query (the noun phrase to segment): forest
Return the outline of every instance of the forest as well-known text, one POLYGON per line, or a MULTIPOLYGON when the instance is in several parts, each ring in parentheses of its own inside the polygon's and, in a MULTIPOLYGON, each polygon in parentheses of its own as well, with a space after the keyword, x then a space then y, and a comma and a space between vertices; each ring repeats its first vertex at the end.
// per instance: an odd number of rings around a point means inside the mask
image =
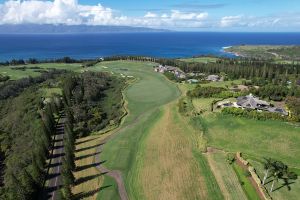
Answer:
POLYGON ((4 81, 0 84, 0 166, 1 170, 0 179, 0 199, 37 199, 43 187, 46 178, 47 160, 50 151, 52 147, 52 137, 55 131, 55 126, 62 112, 66 113, 68 119, 66 123, 66 139, 65 143, 67 152, 63 164, 65 180, 70 180, 70 161, 74 154, 74 142, 76 137, 81 137, 96 131, 99 131, 109 126, 117 126, 123 115, 123 105, 122 90, 125 85, 124 81, 112 76, 107 73, 97 73, 89 72, 78 74, 63 70, 50 70, 34 78, 30 77, 12 81, 8 80, 4 81), (46 100, 42 89, 54 85, 62 89, 64 95, 60 96, 54 95, 46 100))

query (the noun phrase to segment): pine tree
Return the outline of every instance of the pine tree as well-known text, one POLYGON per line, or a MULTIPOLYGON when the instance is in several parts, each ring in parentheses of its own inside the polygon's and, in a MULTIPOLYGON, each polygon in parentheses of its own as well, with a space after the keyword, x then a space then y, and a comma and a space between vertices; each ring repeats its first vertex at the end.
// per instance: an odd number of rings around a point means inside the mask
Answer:
POLYGON ((63 158, 62 165, 62 174, 61 172, 63 179, 63 184, 67 186, 74 185, 75 182, 75 178, 71 170, 71 165, 70 167, 66 160, 67 159, 63 158))

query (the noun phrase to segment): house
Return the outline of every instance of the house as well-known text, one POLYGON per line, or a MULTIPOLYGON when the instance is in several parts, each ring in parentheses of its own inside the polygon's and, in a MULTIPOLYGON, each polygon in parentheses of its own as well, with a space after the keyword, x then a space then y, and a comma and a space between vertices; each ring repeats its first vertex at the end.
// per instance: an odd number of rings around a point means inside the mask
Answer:
POLYGON ((288 116, 288 112, 286 111, 282 108, 275 107, 271 107, 267 109, 269 110, 267 111, 274 113, 278 113, 283 115, 288 116))
POLYGON ((237 101, 236 103, 237 107, 249 109, 255 109, 259 111, 267 111, 273 113, 278 113, 282 115, 287 116, 288 114, 289 113, 282 108, 278 107, 272 107, 268 102, 261 100, 257 97, 256 97, 251 94, 248 94, 250 95, 239 97, 238 96, 237 101))
POLYGON ((160 65, 155 67, 154 66, 154 71, 157 72, 162 73, 169 72, 174 74, 175 76, 176 77, 181 79, 185 79, 186 78, 186 74, 181 70, 178 68, 170 66, 166 66, 160 65))
POLYGON ((254 109, 266 110, 270 105, 268 102, 261 100, 257 97, 256 97, 251 94, 248 94, 250 95, 238 97, 237 100, 237 105, 243 108, 254 109))
POLYGON ((209 75, 206 80, 216 82, 220 80, 220 76, 218 75, 209 75))
POLYGON ((192 84, 200 82, 196 79, 190 79, 186 81, 190 84, 192 84))

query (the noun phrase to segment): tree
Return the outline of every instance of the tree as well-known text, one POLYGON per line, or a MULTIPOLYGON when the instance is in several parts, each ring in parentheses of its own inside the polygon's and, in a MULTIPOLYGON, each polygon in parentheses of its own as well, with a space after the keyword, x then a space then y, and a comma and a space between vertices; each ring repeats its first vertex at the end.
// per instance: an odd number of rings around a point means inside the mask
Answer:
POLYGON ((65 158, 63 158, 62 161, 62 174, 61 172, 63 179, 63 184, 69 186, 74 184, 75 182, 75 178, 71 170, 71 166, 69 166, 65 158))
POLYGON ((272 171, 274 169, 273 164, 273 162, 271 158, 265 158, 264 168, 265 170, 265 174, 263 179, 263 183, 262 183, 264 186, 265 182, 265 181, 267 178, 269 171, 272 171))

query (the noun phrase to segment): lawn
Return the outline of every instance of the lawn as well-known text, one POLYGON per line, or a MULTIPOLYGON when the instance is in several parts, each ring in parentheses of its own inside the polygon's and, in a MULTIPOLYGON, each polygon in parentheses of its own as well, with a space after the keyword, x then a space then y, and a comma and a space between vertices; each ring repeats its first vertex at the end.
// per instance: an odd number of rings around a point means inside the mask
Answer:
POLYGON ((205 84, 201 84, 201 86, 206 87, 210 86, 213 87, 223 87, 225 88, 230 87, 228 88, 232 87, 232 84, 242 84, 243 79, 237 79, 239 80, 226 81, 214 82, 210 82, 205 84))
POLYGON ((0 69, 0 74, 10 76, 12 80, 14 80, 30 76, 34 77, 40 75, 40 74, 39 70, 46 70, 50 68, 61 69, 69 70, 77 72, 82 72, 83 70, 80 63, 71 64, 61 63, 42 63, 40 64, 30 64, 26 65, 14 66, 1 66, 0 69), (13 69, 17 67, 22 67, 24 66, 26 68, 23 70, 19 70, 13 69), (33 69, 38 67, 42 69, 33 69))
POLYGON ((196 57, 194 58, 187 58, 180 59, 178 60, 188 62, 203 63, 214 63, 219 59, 215 57, 196 57))
POLYGON ((229 164, 226 160, 226 153, 217 150, 214 152, 210 152, 206 154, 210 167, 219 185, 223 195, 224 195, 225 199, 239 200, 243 199, 247 199, 239 180, 234 170, 232 165, 229 164))
MULTIPOLYGON (((108 71, 120 76, 132 76, 138 80, 125 90, 125 97, 128 103, 129 114, 125 119, 120 130, 110 141, 105 144, 101 158, 101 160, 107 160, 104 164, 108 169, 120 170, 122 172, 126 188, 130 199, 135 199, 141 195, 140 187, 135 179, 137 171, 137 163, 140 153, 143 149, 141 146, 146 135, 162 113, 159 107, 177 98, 181 94, 175 85, 165 79, 163 75, 154 72, 153 67, 155 63, 150 63, 118 61, 116 62, 105 62, 97 64, 92 70, 108 71)), ((105 189, 100 195, 107 197, 105 189)))
POLYGON ((276 121, 260 121, 249 119, 230 116, 224 116, 216 114, 211 114, 206 117, 206 123, 209 128, 208 135, 210 144, 216 147, 222 148, 226 150, 235 152, 239 151, 258 157, 271 157, 282 161, 294 167, 300 167, 300 150, 299 146, 300 142, 300 128, 284 122, 276 121))

